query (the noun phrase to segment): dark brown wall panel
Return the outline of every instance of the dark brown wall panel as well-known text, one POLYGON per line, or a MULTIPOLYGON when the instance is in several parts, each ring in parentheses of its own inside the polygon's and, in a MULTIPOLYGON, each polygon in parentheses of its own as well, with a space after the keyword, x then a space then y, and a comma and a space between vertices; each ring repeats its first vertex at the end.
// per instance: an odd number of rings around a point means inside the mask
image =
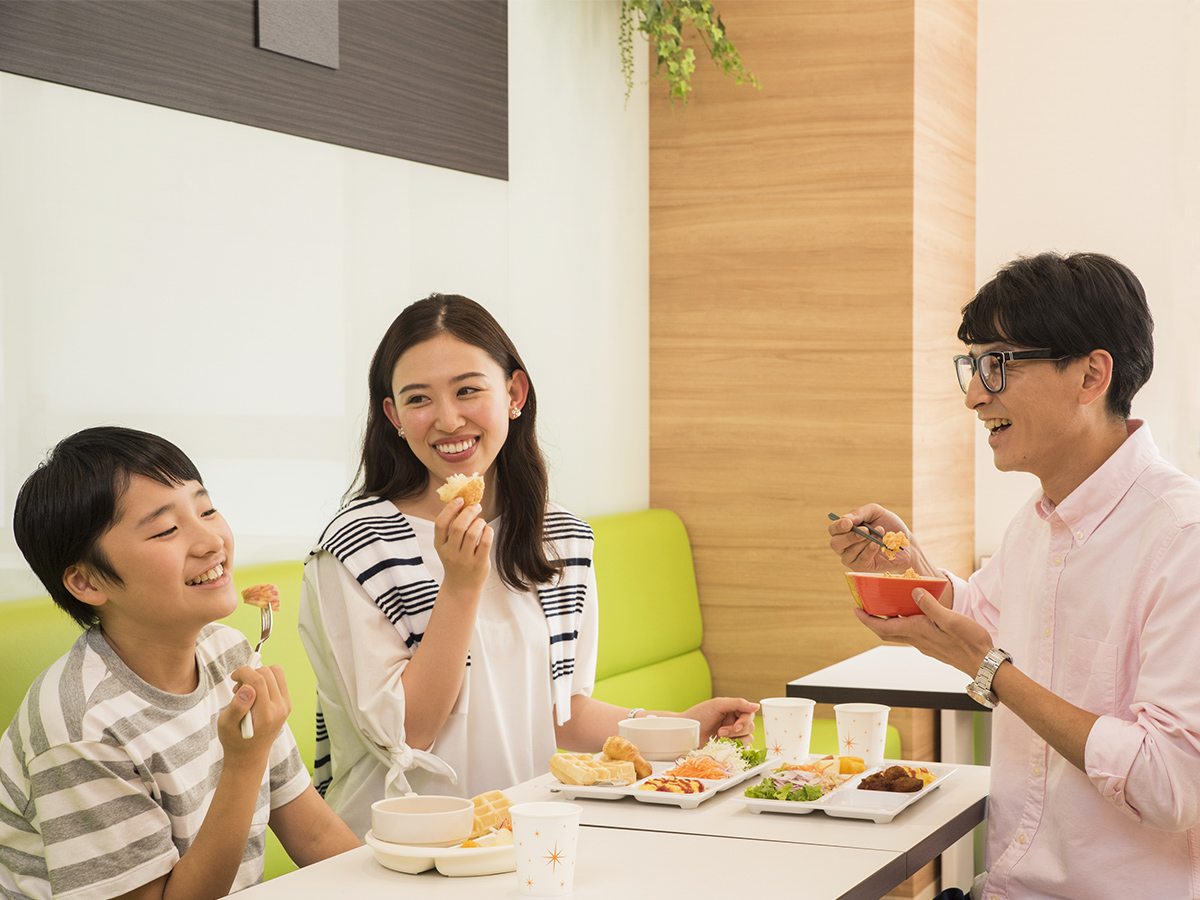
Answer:
POLYGON ((507 0, 343 0, 339 3, 340 69, 329 69, 256 47, 254 0, 8 0, 0 3, 0 70, 345 146, 497 178, 507 179, 507 0))

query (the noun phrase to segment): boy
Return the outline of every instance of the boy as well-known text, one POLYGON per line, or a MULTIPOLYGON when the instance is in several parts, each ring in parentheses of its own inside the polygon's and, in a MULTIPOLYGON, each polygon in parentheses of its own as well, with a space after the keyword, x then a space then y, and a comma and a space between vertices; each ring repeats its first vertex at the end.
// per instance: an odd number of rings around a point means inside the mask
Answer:
MULTIPOLYGON (((1035 473, 1042 488, 1013 519, 995 556, 966 582, 954 576, 940 603, 923 591, 913 591, 924 615, 889 620, 858 616, 878 637, 908 643, 974 678, 966 690, 978 703, 994 708, 986 883, 976 899, 1200 897, 1200 693, 1189 664, 1200 655, 1200 485, 1159 457, 1146 423, 1130 417, 1132 399, 1153 368, 1152 320, 1140 282, 1126 267, 1105 255, 1047 253, 1009 263, 964 309, 958 336, 969 349, 954 360, 966 404, 987 429, 996 468, 1035 473)), ((877 505, 850 511, 830 527, 831 547, 851 569, 884 570, 893 566, 848 529, 853 522, 907 532, 899 518, 877 505)), ((893 564, 927 574, 939 573, 914 542, 893 564)))
POLYGON ((160 437, 123 428, 91 428, 63 440, 20 489, 13 518, 17 544, 57 604, 87 629, 68 653, 37 678, 0 743, 0 895, 8 898, 219 897, 261 881, 268 823, 296 863, 307 864, 358 846, 359 842, 314 791, 285 721, 291 706, 280 667, 249 668, 250 648, 241 633, 214 622, 232 613, 239 603, 230 573, 234 538, 211 502, 194 465, 177 447, 160 437), (251 714, 255 736, 243 740, 239 722, 251 714))

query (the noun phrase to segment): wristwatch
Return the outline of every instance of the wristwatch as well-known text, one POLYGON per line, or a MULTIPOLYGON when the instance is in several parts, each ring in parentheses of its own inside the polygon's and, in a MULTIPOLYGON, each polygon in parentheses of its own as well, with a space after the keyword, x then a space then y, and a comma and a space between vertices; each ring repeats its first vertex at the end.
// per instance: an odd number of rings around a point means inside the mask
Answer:
POLYGON ((993 648, 985 656, 978 672, 973 682, 969 683, 966 690, 970 697, 988 709, 994 709, 998 706, 1000 701, 992 690, 992 685, 995 674, 1001 664, 1006 661, 1012 662, 1012 655, 1000 648, 993 648))

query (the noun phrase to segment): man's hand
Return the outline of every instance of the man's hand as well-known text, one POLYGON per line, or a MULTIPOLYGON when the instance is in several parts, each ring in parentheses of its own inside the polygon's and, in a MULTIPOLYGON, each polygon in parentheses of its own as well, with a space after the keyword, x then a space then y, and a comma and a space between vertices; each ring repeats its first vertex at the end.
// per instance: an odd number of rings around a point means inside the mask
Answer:
POLYGON ((867 628, 886 641, 909 644, 924 654, 954 667, 974 678, 984 657, 993 647, 992 638, 984 627, 970 618, 945 607, 927 591, 918 588, 913 591, 914 600, 925 615, 903 617, 881 618, 871 616, 858 608, 853 612, 867 628))
POLYGON ((916 565, 915 547, 898 550, 894 559, 889 559, 882 547, 851 530, 852 526, 861 526, 873 531, 881 540, 886 532, 896 532, 905 534, 911 543, 915 540, 903 521, 892 512, 876 504, 868 504, 862 507, 854 509, 829 524, 830 547, 840 558, 845 568, 854 571, 877 573, 893 571, 902 572, 916 565))

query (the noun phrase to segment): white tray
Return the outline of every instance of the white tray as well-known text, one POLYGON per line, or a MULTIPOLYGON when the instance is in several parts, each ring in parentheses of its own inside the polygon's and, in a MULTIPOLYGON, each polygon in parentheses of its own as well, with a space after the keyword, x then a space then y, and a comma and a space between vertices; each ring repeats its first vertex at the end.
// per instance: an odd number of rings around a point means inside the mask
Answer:
MULTIPOLYGON (((693 808, 721 792, 765 771, 771 763, 765 762, 731 778, 717 780, 699 779, 704 786, 704 791, 692 794, 680 794, 658 791, 643 791, 638 788, 647 779, 641 779, 628 786, 584 786, 553 783, 548 786, 551 791, 561 793, 568 799, 595 799, 616 800, 631 796, 641 802, 678 806, 682 808, 693 808)), ((649 778, 658 777, 676 765, 676 760, 663 762, 657 761, 650 762, 652 773, 649 778)))
POLYGON ((807 814, 817 811, 836 817, 866 819, 881 824, 891 822, 896 815, 937 788, 957 770, 954 766, 936 763, 893 760, 885 760, 882 766, 870 768, 863 773, 853 776, 842 785, 813 801, 791 801, 748 798, 743 796, 741 800, 752 813, 768 812, 790 814, 807 814), (904 793, 859 790, 858 785, 864 777, 892 765, 901 765, 927 768, 935 775, 935 780, 918 792, 904 793))
MULTIPOLYGON (((365 843, 372 848, 376 859, 384 867, 407 874, 417 874, 435 868, 442 874, 448 876, 478 876, 514 871, 516 867, 514 845, 510 843, 498 846, 481 846, 477 848, 463 848, 459 846, 443 848, 397 844, 378 840, 369 829, 365 836, 365 843)), ((479 841, 485 840, 490 836, 486 836, 479 841)))

